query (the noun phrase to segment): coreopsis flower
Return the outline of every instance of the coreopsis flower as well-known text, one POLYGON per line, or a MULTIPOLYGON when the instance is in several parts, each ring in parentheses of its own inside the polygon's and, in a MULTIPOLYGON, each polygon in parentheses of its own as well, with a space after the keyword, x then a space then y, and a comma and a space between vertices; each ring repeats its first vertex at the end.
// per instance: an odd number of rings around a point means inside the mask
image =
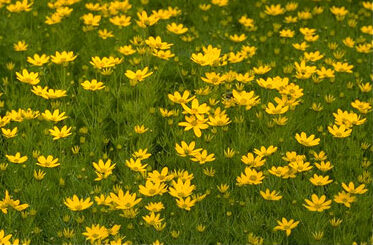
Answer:
POLYGON ((275 106, 273 103, 269 102, 265 109, 266 113, 267 113, 271 115, 278 115, 286 113, 288 110, 289 106, 282 104, 281 103, 275 106))
POLYGON ((46 95, 48 99, 56 99, 61 98, 66 96, 66 90, 54 89, 48 89, 47 93, 46 95))
POLYGON ((155 24, 159 21, 159 19, 158 15, 152 14, 148 16, 147 11, 137 12, 138 20, 136 20, 137 25, 141 27, 142 28, 146 28, 155 24))
POLYGON ((244 34, 239 34, 241 35, 233 34, 235 35, 230 35, 229 38, 231 41, 239 43, 240 42, 242 42, 247 39, 247 36, 244 34))
POLYGON ((203 148, 199 148, 195 149, 195 142, 193 141, 189 144, 188 144, 184 141, 183 140, 180 144, 176 143, 175 149, 178 155, 182 157, 191 156, 192 156, 201 151, 202 149, 203 148))
POLYGON ((29 3, 28 0, 24 0, 20 1, 16 1, 15 4, 10 4, 6 7, 9 12, 18 13, 24 11, 24 12, 28 12, 32 10, 31 6, 33 5, 33 2, 29 3))
POLYGON ((356 188, 353 182, 349 182, 349 184, 347 185, 343 182, 342 181, 342 186, 344 190, 351 194, 363 194, 367 192, 368 190, 369 189, 365 189, 365 184, 362 184, 357 187, 356 188))
POLYGON ((43 178, 44 180, 44 178, 46 174, 45 172, 39 169, 38 171, 34 170, 33 175, 36 180, 41 181, 43 178))
POLYGON ((39 83, 40 81, 39 77, 39 73, 35 72, 28 72, 25 68, 24 70, 23 68, 22 73, 16 72, 17 80, 19 80, 21 82, 26 83, 31 85, 35 85, 39 83))
POLYGON ((339 138, 344 138, 350 136, 352 129, 350 128, 346 128, 346 126, 344 125, 336 126, 338 125, 333 125, 333 127, 329 126, 328 125, 328 130, 334 137, 339 138))
POLYGON ((130 16, 122 15, 117 15, 109 19, 110 22, 116 26, 118 26, 120 28, 128 26, 131 24, 131 18, 130 16))
POLYGON ((137 70, 136 72, 130 71, 132 70, 127 70, 125 74, 126 77, 129 78, 130 82, 132 86, 136 85, 137 83, 142 81, 146 78, 153 74, 153 72, 149 72, 148 74, 148 67, 146 67, 142 70, 137 70))
POLYGON ((315 163, 315 165, 320 171, 325 172, 329 171, 330 170, 334 167, 330 162, 331 161, 324 162, 326 161, 322 161, 319 163, 315 163))
POLYGON ((258 149, 255 148, 254 151, 255 154, 259 156, 264 157, 271 155, 277 151, 278 147, 270 145, 270 146, 266 148, 266 147, 263 146, 258 149))
POLYGON ((91 201, 89 197, 85 199, 81 198, 80 200, 77 195, 73 195, 73 197, 71 198, 69 197, 65 199, 64 203, 70 210, 75 211, 81 211, 86 209, 92 206, 94 204, 91 201))
POLYGON ((191 181, 190 180, 186 180, 184 181, 180 178, 178 178, 177 182, 174 180, 172 180, 171 185, 171 187, 169 187, 169 194, 174 197, 179 198, 184 198, 190 196, 195 189, 196 188, 195 185, 191 185, 191 181))
POLYGON ((13 49, 18 52, 26 51, 28 47, 28 43, 27 45, 25 41, 18 41, 18 42, 13 44, 13 49))
POLYGON ((158 181, 153 182, 153 181, 148 179, 145 184, 145 186, 143 185, 139 185, 139 192, 144 195, 147 196, 152 197, 150 196, 162 195, 168 191, 167 188, 166 184, 163 183, 158 181))
POLYGON ((107 29, 102 29, 104 30, 99 30, 98 33, 99 37, 105 40, 109 38, 115 37, 114 36, 114 35, 112 31, 108 31, 107 29))
POLYGON ((146 168, 147 164, 142 164, 140 159, 133 160, 135 159, 131 158, 129 159, 131 160, 126 160, 126 162, 125 162, 127 167, 128 167, 132 170, 136 172, 145 172, 146 170, 146 168))
POLYGON ((159 49, 164 50, 168 49, 173 45, 172 43, 162 42, 162 39, 158 36, 154 38, 155 37, 150 36, 145 42, 150 48, 155 49, 159 49))
POLYGON ((306 204, 303 204, 303 206, 307 208, 310 211, 314 211, 321 212, 323 211, 331 208, 331 206, 330 206, 332 202, 331 200, 326 200, 326 196, 324 195, 323 195, 320 197, 319 198, 316 194, 312 194, 311 199, 312 200, 305 199, 306 204))
POLYGON ((95 169, 95 174, 96 172, 97 177, 95 180, 95 181, 99 181, 103 179, 105 179, 112 174, 113 169, 115 168, 116 164, 112 164, 111 159, 108 159, 105 163, 104 161, 100 159, 98 162, 99 163, 93 162, 92 164, 95 169))
POLYGON ((86 227, 86 232, 83 232, 82 235, 83 235, 87 238, 85 239, 88 240, 93 244, 97 241, 101 241, 108 237, 109 236, 109 232, 107 228, 98 224, 96 225, 93 224, 91 227, 86 227))
POLYGON ((97 90, 101 90, 105 88, 104 83, 100 82, 99 82, 95 79, 94 79, 90 81, 89 80, 85 80, 81 85, 85 90, 95 91, 97 90))
POLYGON ((154 202, 156 203, 151 202, 149 203, 144 207, 148 210, 148 211, 156 213, 159 212, 165 208, 162 202, 154 202))
POLYGON ((60 113, 59 109, 57 109, 53 111, 53 114, 51 111, 47 110, 41 114, 44 120, 51 121, 55 123, 56 123, 65 119, 69 117, 65 116, 65 112, 62 112, 60 113))
POLYGON ((142 134, 148 131, 149 129, 147 128, 143 125, 135 125, 134 130, 137 134, 142 134))
POLYGON ((347 193, 343 191, 334 196, 334 201, 337 203, 343 204, 347 207, 349 208, 351 207, 351 203, 356 201, 356 197, 351 195, 350 193, 347 193))
POLYGON ((33 54, 35 55, 32 57, 27 57, 27 62, 35 66, 43 66, 45 64, 49 62, 49 56, 45 55, 47 54, 42 54, 41 56, 37 54, 33 54))
POLYGON ((99 26, 100 21, 101 19, 101 15, 94 15, 91 13, 89 13, 82 16, 83 21, 86 26, 93 26, 91 27, 99 26))
POLYGON ((56 64, 63 64, 65 65, 72 61, 74 61, 76 59, 77 55, 74 56, 74 55, 73 51, 61 51, 63 52, 56 51, 55 55, 51 55, 51 61, 56 64))
POLYGON ((259 96, 255 96, 254 91, 250 91, 250 92, 243 91, 239 92, 235 90, 233 90, 232 93, 236 103, 241 106, 245 106, 246 110, 249 110, 254 106, 260 103, 260 99, 259 96))
POLYGON ((280 221, 277 220, 278 226, 274 227, 274 230, 281 230, 285 231, 287 236, 290 236, 291 232, 291 230, 298 226, 299 222, 300 221, 295 221, 292 219, 289 220, 289 222, 286 218, 282 218, 282 220, 280 221))
POLYGON ((309 179, 312 184, 316 186, 323 186, 328 184, 334 181, 330 179, 329 180, 329 176, 325 176, 314 174, 313 177, 312 177, 309 179))
POLYGON ((249 185, 257 185, 261 184, 263 179, 264 179, 263 173, 260 171, 258 172, 254 169, 249 168, 251 167, 246 167, 244 173, 240 173, 242 174, 236 178, 237 184, 238 186, 249 185))
POLYGON ((110 56, 101 58, 97 56, 93 57, 91 57, 91 59, 90 63, 93 67, 97 69, 101 69, 110 68, 122 63, 123 59, 121 58, 117 58, 110 56))
POLYGON ((301 134, 296 133, 295 138, 298 142, 299 143, 305 146, 310 147, 315 146, 319 144, 320 140, 319 138, 315 138, 315 134, 314 136, 313 134, 307 137, 306 133, 302 132, 301 133, 301 134))
POLYGON ((50 134, 53 136, 53 140, 56 140, 67 137, 72 134, 71 131, 71 127, 63 126, 60 130, 58 127, 54 126, 53 129, 49 129, 50 134))
POLYGON ((112 201, 113 207, 116 209, 123 210, 127 210, 132 208, 140 202, 141 202, 142 198, 137 198, 136 200, 136 193, 130 194, 129 190, 128 192, 127 190, 125 194, 122 189, 119 189, 118 194, 112 193, 110 193, 110 197, 112 201))
POLYGON ((183 24, 177 24, 173 22, 174 23, 169 24, 166 26, 167 30, 175 34, 180 35, 185 33, 189 30, 188 29, 186 26, 185 28, 183 24))
POLYGON ((168 60, 176 55, 174 54, 169 50, 158 50, 154 49, 152 53, 152 55, 159 58, 164 60, 168 60))
POLYGON ((295 33, 293 30, 288 29, 284 29, 280 31, 280 37, 289 38, 290 38, 294 37, 295 33))
POLYGON ((121 46, 118 48, 118 52, 119 52, 124 55, 128 56, 133 54, 137 51, 133 49, 131 45, 123 45, 125 46, 121 46))
POLYGON ((185 104, 195 99, 195 96, 188 97, 190 96, 190 92, 189 90, 185 90, 182 95, 177 91, 174 92, 174 94, 168 94, 168 98, 173 102, 179 104, 185 104))
POLYGON ((341 72, 352 73, 352 70, 354 66, 352 65, 350 65, 347 63, 336 62, 331 64, 333 65, 335 71, 337 72, 341 72))
POLYGON ((131 155, 137 159, 144 160, 149 158, 152 154, 147 152, 149 150, 147 149, 140 149, 138 150, 131 155))
POLYGON ((20 202, 19 200, 15 200, 10 197, 8 190, 5 190, 5 197, 1 200, 0 201, 0 210, 5 214, 9 213, 8 212, 8 209, 9 207, 14 209, 18 211, 22 211, 29 207, 29 204, 20 204, 20 202))
POLYGON ((184 209, 188 211, 190 211, 192 206, 193 207, 196 204, 197 200, 190 197, 186 197, 185 199, 181 198, 176 199, 177 206, 182 209, 184 209))
POLYGON ((8 160, 10 162, 17 164, 21 164, 25 163, 28 159, 28 157, 26 156, 20 156, 22 155, 18 152, 14 155, 10 155, 6 154, 5 156, 8 160))
POLYGON ((241 158, 241 161, 245 164, 251 167, 258 168, 264 165, 266 161, 267 160, 262 158, 264 157, 259 155, 256 156, 255 157, 253 153, 248 153, 247 155, 243 155, 241 158))
POLYGON ((145 222, 149 225, 154 226, 160 225, 161 223, 164 219, 165 218, 160 218, 160 213, 156 214, 153 212, 149 213, 151 214, 142 217, 145 222))
POLYGON ((164 182, 172 180, 175 177, 170 173, 169 175, 169 171, 167 167, 163 167, 165 168, 162 168, 161 172, 157 171, 158 170, 153 170, 153 171, 148 173, 147 181, 148 180, 150 180, 154 182, 164 182))
POLYGON ((294 63, 296 72, 296 76, 295 77, 299 79, 308 79, 312 76, 311 75, 315 73, 317 69, 316 66, 309 66, 307 65, 305 60, 302 60, 299 65, 299 63, 297 62, 294 63))
POLYGON ((281 197, 283 196, 279 195, 279 194, 276 190, 270 191, 268 188, 264 191, 266 192, 260 191, 260 195, 266 200, 277 201, 283 198, 281 197))
POLYGON ((265 5, 265 14, 273 16, 280 15, 285 13, 285 9, 280 6, 282 5, 278 4, 275 4, 277 5, 272 4, 272 5, 268 6, 270 5, 265 5))
POLYGON ((314 167, 310 165, 310 162, 306 162, 303 160, 298 159, 298 160, 289 163, 289 167, 291 167, 294 171, 299 172, 305 172, 310 170, 314 167))
POLYGON ((360 111, 358 112, 365 114, 371 111, 372 107, 370 103, 368 102, 363 102, 357 99, 358 100, 356 100, 352 102, 351 101, 351 106, 356 109, 360 111))
POLYGON ((198 137, 201 137, 202 133, 201 130, 209 128, 207 123, 208 119, 205 119, 203 115, 195 114, 196 115, 186 116, 185 117, 186 122, 179 122, 178 125, 181 126, 185 127, 184 131, 188 131, 192 129, 193 129, 194 134, 198 137))
POLYGON ((51 155, 46 156, 48 157, 40 156, 37 158, 38 162, 36 164, 39 166, 49 168, 53 168, 58 166, 61 164, 57 161, 60 159, 56 158, 55 158, 51 155))
POLYGON ((4 137, 8 138, 12 138, 16 136, 18 131, 18 129, 19 128, 15 127, 12 129, 1 128, 2 133, 4 137))
POLYGON ((215 156, 214 153, 208 154, 209 153, 205 150, 201 150, 203 151, 196 152, 192 157, 191 160, 197 162, 201 163, 199 164, 204 164, 208 162, 214 161, 215 160, 215 156))

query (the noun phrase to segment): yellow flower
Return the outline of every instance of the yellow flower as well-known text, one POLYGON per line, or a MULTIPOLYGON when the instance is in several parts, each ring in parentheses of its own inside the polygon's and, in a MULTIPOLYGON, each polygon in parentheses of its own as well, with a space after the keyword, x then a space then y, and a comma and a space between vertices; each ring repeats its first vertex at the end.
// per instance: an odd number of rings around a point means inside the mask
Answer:
POLYGON ((25 41, 18 41, 18 42, 13 44, 13 47, 15 51, 19 52, 26 51, 28 46, 25 41))
POLYGON ((22 155, 18 152, 14 155, 9 155, 7 154, 5 155, 8 160, 9 161, 13 163, 20 164, 22 164, 28 160, 28 157, 26 156, 20 156, 22 155))
POLYGON ((71 198, 66 198, 64 202, 64 203, 70 210, 75 211, 81 211, 87 209, 93 205, 93 202, 91 202, 90 197, 89 197, 84 200, 83 198, 79 199, 77 195, 73 195, 73 197, 71 198))
POLYGON ((125 74, 126 77, 130 79, 130 82, 132 86, 136 85, 137 83, 142 81, 146 78, 153 74, 153 72, 149 72, 148 74, 148 67, 146 67, 142 70, 137 70, 136 72, 130 71, 132 70, 127 70, 125 74))
POLYGON ((37 72, 29 72, 25 69, 23 69, 22 72, 22 74, 18 72, 16 72, 17 79, 21 82, 26 83, 31 85, 35 85, 39 83, 40 82, 39 75, 37 72))
POLYGON ((274 227, 274 230, 281 230, 285 231, 287 236, 289 236, 291 234, 291 230, 295 228, 299 223, 299 221, 295 221, 292 219, 289 220, 289 222, 286 218, 282 218, 282 220, 280 221, 277 220, 278 226, 274 227))
POLYGON ((161 224, 161 223, 164 219, 165 218, 160 218, 160 214, 155 214, 154 212, 150 212, 150 214, 142 217, 145 222, 150 225, 155 226, 161 224))
POLYGON ((148 179, 145 184, 145 186, 143 185, 139 185, 139 192, 144 195, 147 196, 151 197, 152 196, 161 195, 167 192, 167 187, 164 183, 157 181, 153 182, 153 181, 148 179))
POLYGON ((86 232, 81 233, 86 237, 86 240, 88 240, 92 243, 90 244, 94 244, 95 241, 101 241, 108 237, 109 235, 109 230, 103 226, 100 226, 98 223, 97 225, 93 225, 90 227, 86 227, 86 232))
POLYGON ((349 208, 351 207, 351 203, 356 201, 356 197, 351 195, 350 193, 347 193, 343 191, 334 196, 334 201, 337 203, 343 204, 347 207, 349 208))
POLYGON ((181 198, 176 199, 177 206, 182 209, 184 209, 188 211, 190 211, 191 207, 193 207, 197 201, 196 199, 191 199, 191 197, 186 197, 185 199, 181 198))
POLYGON ((8 207, 10 207, 18 211, 21 211, 29 207, 29 205, 27 204, 20 204, 20 201, 18 200, 13 200, 10 196, 8 190, 5 190, 5 197, 1 200, 0 201, 0 210, 5 214, 7 214, 8 210, 8 207))
POLYGON ((301 132, 301 134, 296 133, 295 139, 301 144, 305 146, 310 147, 315 146, 319 144, 320 140, 319 138, 315 138, 315 134, 314 136, 313 134, 308 137, 307 136, 304 132, 301 132))
POLYGON ((62 64, 66 65, 67 63, 75 60, 77 56, 76 54, 74 57, 74 53, 71 51, 68 52, 64 51, 60 53, 59 51, 56 51, 55 56, 51 55, 51 61, 56 64, 62 64))
POLYGON ((270 145, 268 148, 267 148, 263 146, 259 148, 261 149, 256 149, 255 147, 254 152, 254 153, 258 155, 258 156, 265 157, 271 155, 276 152, 278 148, 275 146, 270 145))
POLYGON ((136 199, 136 193, 130 194, 130 192, 128 191, 124 194, 123 190, 121 189, 119 189, 118 194, 110 193, 110 197, 112 201, 112 203, 115 209, 124 210, 130 209, 132 208, 142 200, 142 198, 140 198, 136 199))
POLYGON ((98 33, 99 37, 105 40, 108 38, 114 37, 113 33, 111 32, 113 31, 109 31, 106 29, 102 29, 104 30, 99 30, 98 33))
POLYGON ((140 159, 133 160, 133 158, 129 159, 131 160, 126 160, 126 166, 127 166, 132 170, 138 172, 145 172, 146 170, 146 168, 147 164, 142 165, 140 159))
POLYGON ((358 112, 365 114, 371 111, 372 108, 370 103, 368 102, 363 102, 357 99, 358 100, 354 100, 356 101, 351 102, 351 106, 356 109, 360 111, 358 112))
POLYGON ((172 179, 171 186, 169 189, 169 194, 174 197, 179 198, 184 198, 190 196, 195 188, 196 188, 195 185, 191 185, 191 181, 189 180, 187 180, 183 181, 180 177, 177 181, 173 180, 172 179))
POLYGON ((184 141, 182 141, 180 145, 176 143, 175 150, 176 150, 178 155, 182 157, 191 156, 195 155, 198 152, 202 150, 202 148, 195 149, 195 143, 193 140, 189 145, 184 141))
POLYGON ((27 62, 29 62, 31 64, 35 66, 42 66, 47 63, 48 63, 49 59, 49 56, 48 56, 44 54, 43 53, 40 57, 38 54, 34 54, 33 58, 31 57, 27 57, 27 62))
POLYGON ((48 121, 57 122, 61 121, 67 118, 67 116, 65 116, 65 112, 59 112, 59 109, 57 109, 53 111, 53 114, 51 111, 47 110, 43 113, 41 114, 43 118, 44 119, 48 121))
POLYGON ((334 180, 329 179, 329 176, 325 176, 325 177, 320 175, 314 174, 313 177, 312 177, 309 179, 312 184, 316 186, 323 186, 328 184, 332 182, 334 180))
POLYGON ((165 208, 162 202, 157 202, 155 203, 152 202, 148 203, 145 207, 148 211, 153 212, 159 212, 165 208))
POLYGON ((192 161, 199 162, 201 164, 205 164, 206 162, 210 162, 215 160, 215 156, 214 153, 208 154, 206 150, 201 151, 203 152, 196 152, 191 159, 192 161))
POLYGON ((348 193, 353 194, 363 194, 367 192, 369 190, 367 189, 363 189, 366 187, 364 186, 366 185, 362 184, 355 188, 355 186, 353 182, 349 182, 349 183, 347 186, 343 181, 342 184, 343 189, 347 191, 348 193))
POLYGON ((185 116, 185 118, 186 122, 179 122, 178 125, 181 126, 185 127, 184 131, 190 131, 188 130, 193 129, 194 134, 198 137, 201 137, 202 134, 201 129, 206 129, 208 128, 208 124, 205 123, 209 120, 207 119, 205 119, 203 115, 196 114, 196 115, 189 116, 185 116))
POLYGON ((188 30, 188 28, 184 27, 183 24, 177 24, 173 22, 174 23, 169 24, 166 26, 167 30, 175 34, 180 35, 186 33, 188 30))
POLYGON ((12 138, 16 136, 18 131, 18 128, 16 127, 12 128, 14 129, 9 129, 1 128, 2 134, 3 132, 4 137, 8 138, 12 138))
POLYGON ((46 173, 44 171, 40 170, 36 171, 37 170, 34 170, 33 175, 35 179, 40 181, 41 180, 44 178, 46 173))
POLYGON ((99 163, 94 162, 92 163, 94 168, 95 168, 97 177, 95 180, 95 181, 99 181, 103 179, 105 179, 110 175, 112 174, 112 170, 114 169, 116 164, 111 164, 111 160, 109 159, 108 159, 105 164, 104 161, 100 159, 98 162, 99 163))
POLYGON ((88 80, 84 81, 81 85, 85 90, 95 91, 97 90, 101 90, 105 88, 104 84, 105 83, 99 82, 95 79, 94 79, 90 81, 88 80))
POLYGON ((99 26, 100 21, 101 19, 101 15, 95 15, 95 16, 91 13, 87 14, 86 14, 82 16, 83 21, 85 25, 90 26, 99 26))
POLYGON ((237 184, 238 186, 247 185, 257 185, 261 184, 263 179, 264 179, 263 173, 260 171, 258 172, 254 169, 249 168, 251 167, 246 167, 244 173, 240 173, 242 174, 236 178, 237 184))
POLYGON ((39 166, 48 168, 52 168, 56 167, 60 165, 58 162, 59 159, 57 158, 54 159, 53 156, 49 155, 48 154, 47 158, 43 156, 39 156, 38 158, 38 162, 36 164, 39 166))
POLYGON ((325 172, 329 171, 330 170, 334 167, 333 166, 329 161, 325 162, 326 161, 322 161, 319 163, 315 163, 315 165, 320 171, 325 172))
POLYGON ((147 128, 143 125, 135 125, 134 130, 137 134, 142 134, 148 131, 149 129, 147 128))
POLYGON ((128 26, 131 24, 131 18, 130 16, 122 15, 117 15, 109 19, 111 23, 119 27, 120 28, 128 26))
POLYGON ((285 9, 280 6, 282 5, 278 4, 274 5, 273 4, 269 6, 267 4, 265 7, 265 14, 273 16, 280 15, 284 13, 285 13, 285 9))
POLYGON ((71 127, 63 126, 60 130, 58 127, 54 126, 53 129, 49 129, 50 134, 53 136, 53 140, 56 140, 67 137, 72 134, 71 131, 71 127))
POLYGON ((278 192, 274 190, 275 191, 270 191, 268 188, 264 191, 266 192, 260 191, 260 195, 266 200, 277 201, 281 199, 282 197, 278 192))
POLYGON ((328 130, 334 137, 339 138, 343 138, 347 137, 351 134, 352 130, 351 128, 349 129, 348 127, 347 129, 345 125, 336 126, 338 125, 333 125, 333 127, 329 126, 328 125, 328 130))
POLYGON ((323 195, 320 197, 319 198, 316 194, 312 194, 311 199, 312 201, 305 199, 306 204, 303 204, 303 206, 307 208, 310 211, 314 211, 321 212, 323 211, 331 208, 331 206, 330 206, 332 202, 331 200, 326 200, 326 196, 324 195, 323 195))

